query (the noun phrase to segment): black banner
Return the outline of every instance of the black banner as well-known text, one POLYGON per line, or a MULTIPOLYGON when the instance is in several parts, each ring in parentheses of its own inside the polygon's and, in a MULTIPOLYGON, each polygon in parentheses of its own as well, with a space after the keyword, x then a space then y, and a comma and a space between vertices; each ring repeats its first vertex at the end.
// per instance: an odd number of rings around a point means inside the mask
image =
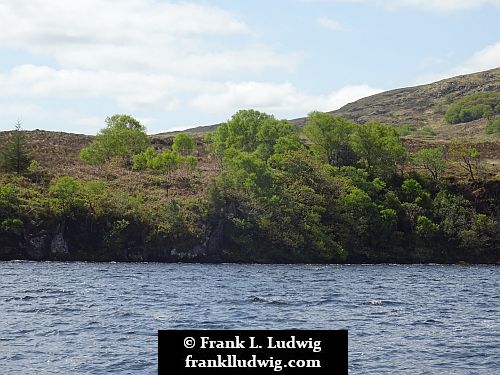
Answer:
POLYGON ((348 334, 346 330, 212 330, 159 330, 158 335, 158 354, 159 374, 310 374, 318 374, 341 375, 348 374, 348 334))

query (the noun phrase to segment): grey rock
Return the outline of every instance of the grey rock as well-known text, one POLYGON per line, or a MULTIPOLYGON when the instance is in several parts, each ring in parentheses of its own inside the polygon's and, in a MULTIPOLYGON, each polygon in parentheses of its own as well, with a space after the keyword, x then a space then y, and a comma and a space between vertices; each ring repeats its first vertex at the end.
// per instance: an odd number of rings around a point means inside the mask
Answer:
POLYGON ((51 242, 50 249, 52 254, 68 254, 69 252, 67 244, 61 232, 58 232, 54 237, 51 242))
POLYGON ((30 259, 39 260, 46 259, 50 250, 51 236, 45 232, 41 232, 27 239, 26 244, 27 244, 26 249, 27 254, 30 259))

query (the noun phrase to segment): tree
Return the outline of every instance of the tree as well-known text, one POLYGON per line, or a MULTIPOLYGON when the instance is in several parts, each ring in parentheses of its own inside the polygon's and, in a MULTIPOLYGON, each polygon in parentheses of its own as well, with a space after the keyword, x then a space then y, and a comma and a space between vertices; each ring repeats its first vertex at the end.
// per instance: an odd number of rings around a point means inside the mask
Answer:
POLYGON ((313 112, 308 117, 308 122, 304 129, 304 133, 312 143, 312 150, 320 159, 338 167, 348 165, 352 165, 355 161, 355 157, 351 143, 351 137, 355 127, 353 123, 341 117, 335 117, 327 113, 313 112))
POLYGON ((442 148, 425 148, 420 150, 414 154, 413 159, 415 164, 422 167, 428 171, 434 181, 437 181, 439 177, 446 169, 447 165, 445 157, 444 157, 442 148))
POLYGON ((150 144, 145 128, 139 121, 128 115, 114 115, 105 119, 106 127, 99 132, 91 144, 81 150, 80 155, 83 161, 89 164, 98 165, 102 164, 114 157, 122 157, 126 162, 130 162, 133 156, 145 150, 150 144))
POLYGON ((1 159, 2 168, 8 171, 12 171, 18 174, 20 174, 26 171, 32 160, 28 151, 25 137, 21 129, 21 122, 18 120, 8 142, 2 151, 1 159))
POLYGON ((81 192, 81 184, 74 178, 70 176, 64 176, 53 180, 49 188, 50 194, 55 198, 53 202, 55 211, 63 215, 74 215, 76 211, 82 209, 84 205, 81 192))
POLYGON ((366 123, 357 128, 353 138, 353 147, 359 158, 359 162, 364 166, 372 177, 390 178, 395 172, 396 166, 404 161, 406 151, 399 138, 396 131, 391 127, 377 123, 366 123))
POLYGON ((453 158, 458 162, 461 167, 467 171, 472 181, 475 182, 478 175, 481 171, 481 162, 482 162, 480 153, 475 147, 460 140, 454 140, 450 147, 450 152, 453 158))
POLYGON ((273 154, 276 142, 282 137, 293 135, 297 133, 297 128, 289 122, 284 120, 277 120, 273 116, 253 110, 242 110, 233 115, 230 120, 225 123, 220 125, 209 137, 212 152, 217 159, 220 166, 224 168, 223 161, 225 151, 231 148, 246 152, 252 152, 256 151, 261 159, 266 160, 273 154))
POLYGON ((185 133, 180 133, 174 137, 172 146, 172 150, 178 154, 183 157, 191 156, 195 154, 196 148, 196 141, 189 135, 185 133))

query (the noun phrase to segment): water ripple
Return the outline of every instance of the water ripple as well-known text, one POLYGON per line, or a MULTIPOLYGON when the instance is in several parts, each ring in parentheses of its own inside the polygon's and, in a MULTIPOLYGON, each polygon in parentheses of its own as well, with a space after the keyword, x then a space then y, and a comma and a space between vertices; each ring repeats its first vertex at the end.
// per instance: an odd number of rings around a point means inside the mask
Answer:
POLYGON ((145 374, 155 374, 157 370, 157 329, 349 329, 349 366, 352 374, 493 374, 500 366, 500 303, 498 290, 500 283, 500 268, 495 266, 387 265, 223 265, 122 263, 62 263, 14 261, 1 263, 2 287, 0 291, 0 373, 145 374))

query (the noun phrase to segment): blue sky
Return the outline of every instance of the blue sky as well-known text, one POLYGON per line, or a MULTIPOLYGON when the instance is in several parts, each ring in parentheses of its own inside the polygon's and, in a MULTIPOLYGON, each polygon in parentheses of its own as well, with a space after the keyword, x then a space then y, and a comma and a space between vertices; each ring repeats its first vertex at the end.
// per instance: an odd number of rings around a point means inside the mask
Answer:
POLYGON ((500 67, 500 0, 259 0, 247 1, 215 0, 175 2, 159 0, 88 0, 84 1, 36 0, 1 0, 0 67, 0 130, 12 129, 18 118, 26 130, 39 129, 94 134, 103 126, 105 117, 117 113, 127 113, 139 119, 151 133, 223 122, 239 109, 252 108, 274 114, 278 118, 301 117, 314 110, 328 111, 365 96, 390 89, 435 81, 442 78, 500 67))

